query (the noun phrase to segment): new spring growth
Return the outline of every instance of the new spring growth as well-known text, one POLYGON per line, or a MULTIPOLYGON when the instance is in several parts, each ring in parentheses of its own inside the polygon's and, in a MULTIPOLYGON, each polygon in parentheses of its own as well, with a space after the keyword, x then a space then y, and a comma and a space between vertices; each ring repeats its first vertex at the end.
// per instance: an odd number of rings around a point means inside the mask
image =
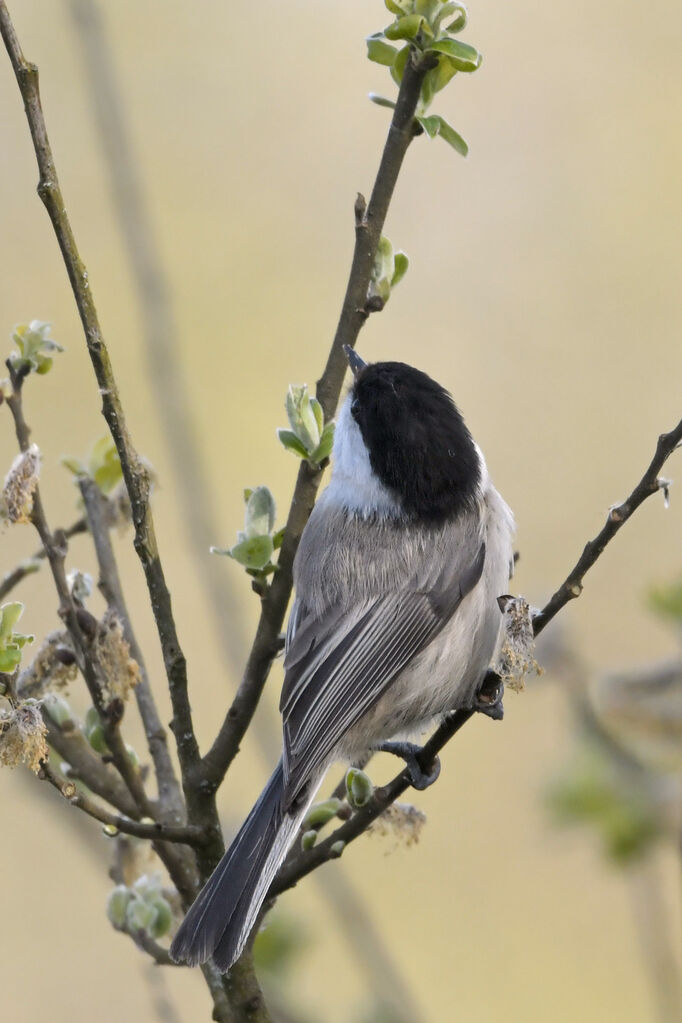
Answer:
POLYGON ((143 875, 132 886, 118 885, 110 892, 107 902, 107 916, 116 929, 135 933, 142 930, 155 939, 162 937, 169 932, 172 922, 172 910, 162 891, 159 878, 143 875))
POLYGON ((33 643, 34 636, 21 633, 14 631, 14 627, 23 613, 24 605, 20 602, 11 602, 3 604, 0 608, 0 672, 10 674, 17 668, 21 660, 22 648, 28 643, 33 643))
POLYGON ((16 344, 18 351, 10 353, 9 361, 15 373, 20 376, 33 372, 43 375, 50 371, 53 361, 52 356, 56 353, 64 351, 63 347, 49 337, 51 327, 50 323, 32 319, 28 324, 20 324, 15 327, 12 336, 12 341, 16 344))
POLYGON ((403 251, 394 252, 392 244, 388 238, 382 236, 379 241, 368 292, 368 309, 373 310, 383 308, 390 297, 392 288, 396 286, 404 276, 408 268, 409 262, 407 255, 403 251))
POLYGON ((106 435, 97 440, 86 458, 82 460, 74 457, 65 457, 61 460, 63 465, 77 477, 82 476, 87 476, 93 479, 103 494, 109 495, 122 480, 122 471, 119 456, 113 441, 110 435, 106 435))
POLYGON ((40 453, 37 445, 33 443, 27 449, 16 456, 5 479, 2 492, 0 512, 13 524, 29 524, 33 505, 33 496, 38 484, 40 469, 40 453))
POLYGON ((334 433, 334 421, 325 424, 322 407, 317 399, 309 394, 307 385, 290 385, 285 404, 290 429, 277 429, 278 438, 285 448, 299 457, 318 465, 325 461, 331 453, 334 433))
MULTIPOLYGON (((481 55, 474 47, 452 37, 465 27, 467 20, 466 6, 458 2, 440 2, 436 0, 385 0, 385 5, 395 17, 393 24, 367 38, 368 59, 388 67, 396 84, 400 87, 409 55, 429 55, 433 65, 427 72, 423 81, 415 120, 430 138, 440 136, 464 157, 468 152, 467 143, 442 116, 426 114, 435 94, 444 88, 457 73, 472 73, 481 65, 481 55), (393 41, 403 45, 393 46, 393 41)), ((370 92, 370 99, 378 105, 391 108, 395 107, 395 101, 370 92)))
POLYGON ((302 825, 304 832, 314 829, 318 830, 335 817, 336 817, 343 804, 338 798, 333 797, 325 801, 311 805, 303 821, 302 825))
POLYGON ((351 767, 347 772, 345 780, 348 801, 354 809, 359 809, 365 806, 370 800, 374 792, 374 787, 372 781, 366 773, 358 768, 351 767))
POLYGON ((263 578, 276 568, 271 561, 274 552, 281 545, 282 531, 273 534, 276 512, 275 502, 267 486, 260 486, 252 490, 247 488, 244 492, 245 507, 244 530, 237 533, 237 543, 231 548, 210 547, 212 553, 231 557, 246 568, 250 574, 263 578))

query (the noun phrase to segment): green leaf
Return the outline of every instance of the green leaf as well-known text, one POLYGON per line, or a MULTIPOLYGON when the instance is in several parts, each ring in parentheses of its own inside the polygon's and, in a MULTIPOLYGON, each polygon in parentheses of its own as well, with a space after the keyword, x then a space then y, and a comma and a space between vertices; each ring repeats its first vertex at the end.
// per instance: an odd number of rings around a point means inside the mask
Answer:
POLYGON ((304 446, 293 431, 282 428, 277 429, 278 438, 285 448, 298 456, 302 458, 308 458, 308 453, 304 446))
POLYGON ((468 155, 468 146, 465 140, 441 117, 440 124, 439 135, 461 155, 465 157, 468 155))
POLYGON ((386 42, 382 39, 375 36, 371 36, 366 39, 367 47, 367 53, 368 59, 381 65, 391 67, 398 51, 395 47, 386 42))
POLYGON ((481 65, 482 55, 473 47, 457 40, 445 38, 429 44, 428 48, 429 52, 433 51, 447 55, 458 71, 467 72, 473 72, 481 65))
POLYGON ((298 386, 291 385, 288 390, 286 401, 286 408, 291 428, 305 449, 308 454, 316 448, 320 440, 320 434, 315 413, 311 404, 311 399, 306 385, 298 386))
POLYGON ((0 672, 11 674, 20 662, 21 658, 21 652, 18 646, 10 643, 3 649, 0 649, 0 672))
POLYGON ((409 264, 409 260, 406 254, 401 251, 395 252, 394 261, 395 270, 391 282, 391 287, 395 287, 401 280, 407 271, 409 264))
POLYGON ((391 74, 397 85, 401 84, 410 50, 410 46, 404 46, 398 53, 391 69, 391 74))
POLYGON ((369 93, 368 95, 371 102, 372 102, 379 106, 394 109, 396 105, 395 102, 389 99, 375 93, 369 93))
POLYGON ((400 17, 409 9, 409 0, 402 0, 402 3, 396 2, 396 0, 384 0, 386 8, 392 13, 400 17))
POLYGON ((319 446, 311 456, 311 461, 319 464, 329 457, 332 451, 335 425, 334 421, 329 421, 324 428, 319 446))
POLYGON ((286 527, 282 527, 282 528, 274 533, 272 537, 274 550, 280 549, 282 544, 286 529, 286 527))
POLYGON ((423 16, 415 14, 410 14, 399 18, 384 30, 384 34, 387 39, 394 40, 413 40, 417 37, 419 33, 424 31, 425 23, 423 16))
POLYGON ((434 115, 425 117, 421 116, 416 118, 418 122, 424 129, 430 138, 434 138, 439 134, 440 128, 440 124, 441 118, 437 115, 434 115))
POLYGON ((249 538, 238 543, 229 550, 228 555, 246 568, 255 569, 262 569, 268 564, 274 551, 272 536, 264 535, 249 538))
POLYGON ((436 93, 444 88, 454 76, 457 72, 457 68, 454 62, 450 58, 445 55, 441 55, 439 59, 438 65, 434 70, 428 73, 433 75, 434 89, 434 93, 436 93))
POLYGON ((11 636, 13 627, 21 617, 24 609, 24 604, 20 602, 16 601, 6 603, 0 607, 0 644, 11 636))
POLYGON ((456 16, 453 21, 448 24, 445 29, 446 33, 454 34, 459 32, 466 26, 468 15, 467 9, 464 4, 457 2, 447 2, 439 11, 434 24, 434 30, 438 31, 442 22, 446 21, 450 16, 456 12, 456 16))
POLYGON ((372 279, 377 282, 383 279, 390 280, 394 272, 394 258, 392 242, 386 237, 381 235, 377 248, 372 275, 372 279))
POLYGON ((251 492, 246 502, 245 519, 245 533, 247 538, 258 537, 270 533, 274 526, 276 512, 274 500, 270 491, 266 486, 259 486, 251 492))
POLYGON ((310 404, 314 414, 319 434, 321 437, 324 425, 324 413, 321 405, 317 398, 311 396, 310 400, 310 404))

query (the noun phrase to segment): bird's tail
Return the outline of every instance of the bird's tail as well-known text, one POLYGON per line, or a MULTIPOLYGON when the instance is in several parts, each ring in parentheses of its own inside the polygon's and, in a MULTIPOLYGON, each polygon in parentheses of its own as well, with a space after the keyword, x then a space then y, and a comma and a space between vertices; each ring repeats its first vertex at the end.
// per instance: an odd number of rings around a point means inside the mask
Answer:
POLYGON ((211 958, 222 973, 229 969, 242 952, 273 879, 295 837, 296 833, 321 781, 321 775, 312 780, 304 801, 291 810, 283 809, 284 780, 281 761, 242 827, 188 912, 171 945, 170 954, 175 961, 196 965, 211 958))

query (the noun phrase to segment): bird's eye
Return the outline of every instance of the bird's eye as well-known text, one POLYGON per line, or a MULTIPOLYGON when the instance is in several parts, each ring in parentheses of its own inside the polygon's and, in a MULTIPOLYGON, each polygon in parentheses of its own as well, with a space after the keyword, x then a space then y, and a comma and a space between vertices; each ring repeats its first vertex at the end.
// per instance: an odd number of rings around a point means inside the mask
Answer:
POLYGON ((350 410, 351 414, 353 418, 357 421, 359 415, 360 409, 360 404, 357 398, 351 403, 350 410))

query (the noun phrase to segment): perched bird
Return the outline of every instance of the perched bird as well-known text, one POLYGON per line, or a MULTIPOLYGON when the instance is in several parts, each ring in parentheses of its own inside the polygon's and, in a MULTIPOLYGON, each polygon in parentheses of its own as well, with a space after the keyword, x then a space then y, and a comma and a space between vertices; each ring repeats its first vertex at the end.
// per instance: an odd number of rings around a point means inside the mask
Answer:
MULTIPOLYGON (((501 644, 503 618, 496 599, 506 591, 512 563, 513 515, 490 481, 484 459, 448 392, 421 371, 396 361, 367 364, 350 347, 345 350, 355 379, 336 422, 331 481, 319 499, 303 533, 294 566, 295 598, 288 625, 280 707, 283 720, 283 755, 271 778, 232 844, 188 912, 171 946, 172 958, 196 965, 211 958, 221 971, 227 971, 242 952, 267 893, 331 762, 341 759, 354 762, 371 751, 384 749, 406 758, 414 785, 423 788, 433 780, 419 768, 412 743, 391 740, 422 731, 449 711, 477 705, 477 694, 501 644)), ((494 717, 499 709, 481 704, 494 717)))

